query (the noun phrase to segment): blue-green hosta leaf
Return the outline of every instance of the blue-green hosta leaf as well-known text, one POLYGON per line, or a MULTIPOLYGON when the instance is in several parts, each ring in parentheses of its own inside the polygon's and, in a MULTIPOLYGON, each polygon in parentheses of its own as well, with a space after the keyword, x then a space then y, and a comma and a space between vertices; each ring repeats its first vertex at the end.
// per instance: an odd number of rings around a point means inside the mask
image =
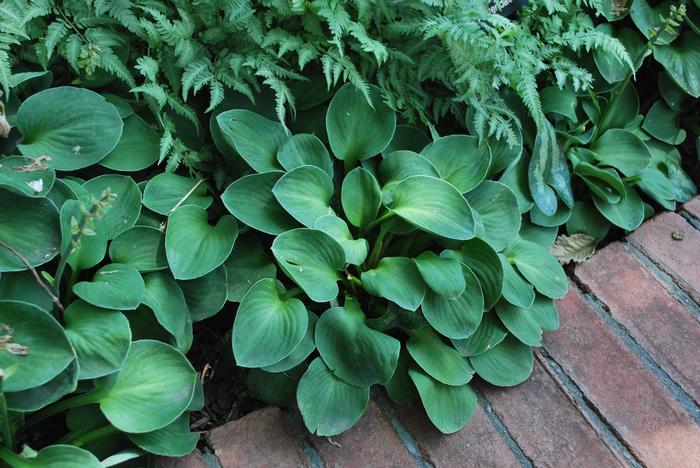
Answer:
POLYGON ((402 124, 397 124, 393 137, 387 147, 382 151, 382 155, 385 156, 395 151, 402 150, 412 151, 418 153, 431 142, 430 138, 422 131, 420 129, 413 126, 402 124))
POLYGON ((56 467, 76 467, 78 466, 86 468, 103 468, 104 466, 91 452, 72 445, 51 445, 39 451, 36 457, 27 459, 26 464, 27 467, 37 467, 41 468, 56 467))
POLYGON ((221 265, 204 276, 192 280, 180 281, 178 283, 184 295, 191 319, 194 321, 199 321, 216 315, 224 306, 227 300, 227 275, 225 266, 221 265))
POLYGON ((317 136, 309 134, 298 134, 292 136, 282 144, 277 153, 277 159, 282 166, 287 171, 291 171, 296 168, 305 165, 309 165, 317 167, 325 171, 332 180, 333 176, 333 161, 325 146, 317 136))
MULTIPOLYGON (((55 179, 51 190, 46 194, 46 198, 53 202, 56 207, 61 207, 67 200, 77 200, 79 197, 70 185, 65 180, 55 179)), ((86 191, 80 187, 85 193, 86 191)))
POLYGON ((459 352, 462 356, 469 357, 481 354, 492 348, 502 341, 508 333, 506 329, 498 318, 494 312, 486 312, 483 316, 478 328, 472 335, 464 339, 451 339, 453 345, 459 352))
POLYGON ((696 98, 700 97, 700 53, 700 36, 689 31, 683 34, 678 40, 667 46, 662 46, 654 48, 654 58, 663 66, 674 81, 687 93, 696 98))
POLYGON ((545 114, 550 113, 565 117, 573 123, 577 122, 576 108, 578 103, 576 94, 572 88, 568 87, 563 89, 556 86, 550 86, 540 90, 540 98, 542 105, 542 110, 545 114))
POLYGON ((275 278, 277 270, 268 252, 263 249, 258 237, 252 233, 247 233, 237 239, 231 254, 224 264, 227 272, 227 301, 240 302, 251 287, 259 280, 265 278, 275 278))
POLYGON ((57 170, 67 171, 87 167, 100 161, 115 148, 121 136, 123 125, 118 110, 97 93, 85 89, 64 86, 53 88, 34 94, 23 102, 17 114, 16 124, 23 137, 22 144, 18 145, 19 151, 25 156, 36 158, 40 156, 49 155, 48 165, 57 170))
POLYGON ((462 135, 451 135, 439 138, 428 145, 421 151, 421 155, 429 161, 437 170, 441 178, 456 187, 462 194, 474 189, 485 177, 491 164, 491 156, 489 147, 485 144, 480 144, 477 137, 462 135))
POLYGON ((368 242, 364 239, 353 239, 349 229, 344 220, 332 214, 317 218, 313 228, 325 232, 339 243, 345 252, 346 263, 354 265, 359 265, 363 263, 368 255, 369 247, 368 242))
POLYGON ((464 266, 462 275, 466 280, 466 288, 458 298, 451 298, 428 291, 421 307, 425 318, 436 331, 449 338, 456 339, 467 338, 475 332, 482 318, 484 306, 483 295, 477 277, 468 267, 464 266))
POLYGON ((504 255, 498 254, 503 274, 503 291, 502 289, 503 298, 512 304, 524 308, 530 308, 535 298, 534 287, 528 282, 516 271, 507 258, 504 255))
POLYGON ((348 82, 337 92, 331 101, 326 116, 326 128, 331 149, 334 155, 339 159, 352 162, 364 160, 380 153, 391 142, 396 126, 396 114, 382 100, 379 88, 373 85, 369 85, 369 96, 371 100, 371 106, 364 94, 348 82))
POLYGON ((676 206, 675 200, 676 196, 676 191, 673 183, 661 170, 651 167, 643 170, 640 174, 640 180, 635 183, 641 190, 667 210, 675 210, 676 206))
POLYGON ((158 134, 138 115, 133 114, 124 118, 123 125, 124 124, 122 135, 117 145, 105 158, 100 161, 100 165, 116 171, 122 171, 129 172, 142 170, 156 163, 158 159, 160 151, 158 134))
POLYGON ((358 167, 348 173, 343 181, 341 191, 341 201, 344 213, 349 222, 354 226, 364 228, 375 219, 382 202, 381 190, 377 181, 373 175, 368 171, 362 168, 358 167))
POLYGON ((554 129, 549 123, 545 123, 536 136, 528 169, 527 178, 531 196, 538 208, 545 214, 550 216, 554 214, 558 204, 555 190, 548 182, 547 178, 552 166, 552 161, 560 157, 560 150, 556 138, 554 129))
POLYGON ((655 138, 666 143, 673 145, 679 145, 685 140, 686 136, 685 130, 680 128, 678 122, 681 114, 672 110, 665 102, 659 100, 654 103, 645 116, 642 128, 655 138))
MULTIPOLYGON (((616 92, 611 95, 610 101, 604 111, 597 123, 597 134, 601 134, 610 129, 623 129, 634 124, 635 119, 639 118, 640 103, 638 93, 630 81, 621 92, 616 92)), ((575 147, 575 151, 581 151, 586 152, 586 149, 582 147, 575 147)))
POLYGON ((233 327, 232 342, 233 352, 238 365, 244 367, 262 367, 274 364, 288 356, 300 343, 306 333, 308 325, 308 313, 303 303, 298 298, 284 298, 285 288, 278 280, 267 278, 259 281, 251 288, 241 302, 237 312, 233 327))
POLYGON ((518 385, 529 377, 533 369, 533 357, 531 348, 522 343, 512 336, 508 336, 494 347, 481 354, 469 358, 472 366, 478 375, 488 382, 496 386, 507 387, 518 385))
MULTIPOLYGON (((5 272, 0 275, 0 297, 4 300, 9 300, 25 302, 32 304, 48 312, 52 311, 53 303, 51 299, 37 282, 34 276, 29 270, 19 272, 5 272)), ((43 284, 48 285, 46 281, 42 280, 43 284)))
POLYGON ((626 176, 632 176, 639 173, 648 166, 651 160, 651 155, 649 149, 641 139, 636 135, 628 130, 616 129, 612 129, 607 131, 592 144, 591 149, 595 154, 597 159, 604 165, 613 167, 617 169, 626 176))
POLYGON ((235 109, 218 114, 217 122, 226 142, 233 146, 240 155, 256 172, 263 173, 263 172, 280 170, 281 168, 277 160, 277 153, 281 146, 289 137, 288 132, 282 124, 268 119, 248 110, 240 109, 235 109))
POLYGON ((299 380, 306 370, 307 366, 303 364, 295 367, 285 372, 272 373, 258 368, 251 369, 248 373, 246 381, 246 385, 253 396, 268 404, 283 407, 288 407, 293 405, 295 401, 297 388, 299 380))
POLYGON ((99 199, 105 190, 110 190, 116 197, 105 211, 103 217, 103 221, 107 231, 108 239, 112 239, 118 236, 122 232, 132 227, 136 222, 139 216, 141 207, 141 193, 136 184, 131 177, 111 174, 107 174, 90 180, 84 183, 83 186, 94 198, 99 199))
POLYGON ((203 180, 198 180, 170 173, 161 173, 150 179, 145 188, 143 196, 143 205, 154 212, 164 215, 168 215, 180 206, 187 205, 196 205, 205 209, 209 207, 213 201, 212 197, 206 195, 207 187, 203 180))
POLYGON ((404 309, 415 311, 420 305, 425 295, 426 286, 415 263, 406 257, 383 257, 375 268, 362 273, 361 278, 363 288, 372 295, 385 298, 395 303, 404 309))
POLYGON ((73 359, 64 370, 47 382, 39 386, 19 392, 4 392, 5 397, 8 409, 21 412, 32 412, 37 411, 51 404, 56 402, 67 395, 76 391, 78 383, 79 371, 78 359, 73 359))
POLYGON ((438 256, 434 253, 430 251, 425 251, 418 256, 412 259, 416 265, 423 279, 429 288, 437 294, 450 299, 454 299, 460 297, 466 288, 466 283, 462 269, 459 260, 446 256, 438 256))
POLYGON ((501 292, 504 284, 504 273, 497 254, 490 245, 480 239, 476 238, 468 241, 463 244, 461 250, 455 251, 447 251, 444 255, 450 255, 458 259, 462 263, 471 269, 478 279, 484 298, 484 309, 488 310, 496 303, 501 296, 501 292))
POLYGON ((99 404, 101 410, 112 425, 124 432, 133 433, 142 433, 151 432, 164 427, 176 420, 187 408, 193 397, 197 374, 184 355, 174 348, 164 343, 152 340, 140 340, 132 343, 122 367, 118 373, 112 374, 99 381, 93 395, 99 404))
POLYGON ((648 39, 655 36, 655 44, 667 44, 675 40, 678 35, 678 28, 663 28, 662 17, 668 17, 673 3, 668 1, 662 2, 652 2, 659 5, 652 7, 647 0, 635 0, 630 9, 630 15, 635 25, 642 34, 648 39), (659 30, 657 34, 657 27, 659 30))
POLYGON ((65 332, 75 350, 79 365, 79 376, 81 380, 101 377, 118 371, 121 367, 131 344, 131 332, 128 320, 122 313, 117 311, 96 307, 83 301, 74 301, 66 308, 64 316, 65 324, 65 332))
POLYGON ((552 256, 546 248, 538 244, 528 241, 520 239, 506 252, 507 258, 513 262, 523 276, 534 286, 537 291, 546 296, 552 298, 561 298, 568 292, 568 285, 566 275, 563 269, 556 259, 552 256))
POLYGON ((73 227, 77 228, 83 222, 84 210, 90 209, 85 204, 77 200, 69 200, 62 206, 60 214, 61 230, 61 255, 68 255, 68 263, 74 270, 84 270, 93 267, 102 261, 106 253, 108 241, 107 234, 107 229, 101 218, 95 218, 84 223, 88 231, 79 236, 79 244, 73 245, 73 227))
MULTIPOLYGON (((0 240, 17 251, 34 267, 42 265, 50 261, 58 254, 61 243, 61 234, 59 220, 59 214, 55 206, 49 200, 24 197, 4 190, 0 190, 0 196, 3 200, 0 204, 0 240)), ((4 272, 25 270, 26 266, 19 258, 5 248, 0 248, 0 271, 4 272)))
POLYGON ((593 197, 594 204, 604 217, 613 224, 630 232, 640 226, 644 219, 644 205, 641 199, 632 186, 625 184, 625 192, 620 201, 614 204, 608 202, 597 197, 593 197))
POLYGON ((529 185, 528 174, 529 169, 528 158, 520 158, 515 164, 508 167, 500 177, 499 181, 509 187, 516 196, 518 203, 518 207, 521 214, 528 212, 534 204, 530 191, 529 185))
POLYGON ((577 201, 574 206, 571 217, 566 224, 566 230, 569 235, 580 233, 585 233, 599 241, 604 240, 610 229, 610 222, 605 218, 601 214, 595 207, 585 202, 577 201))
POLYGON ((356 301, 348 297, 344 307, 331 308, 322 314, 316 327, 315 340, 319 353, 328 367, 336 376, 353 385, 360 387, 387 382, 394 373, 399 355, 401 344, 397 339, 368 327, 365 323, 365 316, 356 301))
MULTIPOLYGON (((641 35, 635 30, 631 28, 613 28, 612 24, 604 23, 597 26, 595 29, 619 40, 626 49, 635 68, 635 70, 639 68, 644 58, 650 53, 641 35)), ((609 83, 616 83, 623 80, 632 74, 632 70, 629 64, 615 56, 613 53, 603 48, 596 48, 593 52, 593 56, 598 70, 605 80, 609 83)))
POLYGON ((274 373, 283 373, 299 365, 316 349, 315 340, 315 328, 319 318, 313 313, 307 310, 308 316, 308 323, 306 332, 300 343, 294 349, 291 353, 281 360, 271 365, 263 367, 263 370, 274 373))
POLYGON ((586 162, 581 162, 575 165, 574 171, 584 182, 590 188, 594 195, 606 200, 610 203, 617 203, 620 199, 624 192, 624 185, 619 175, 615 169, 607 167, 598 167, 586 162))
POLYGON ((452 386, 444 384, 418 369, 409 369, 408 373, 417 389, 426 412, 431 421, 442 433, 449 434, 456 432, 464 427, 468 423, 477 407, 478 401, 476 394, 469 385, 452 386))
POLYGON ((282 172, 267 172, 267 173, 247 175, 233 182, 224 192, 221 197, 223 203, 230 213, 243 223, 259 231, 269 234, 276 235, 297 227, 298 223, 291 217, 277 201, 273 194, 272 189, 283 174, 282 172))
POLYGON ((345 267, 345 255, 341 246, 327 234, 318 230, 301 228, 287 231, 276 237, 272 244, 272 251, 279 264, 285 273, 300 286, 313 301, 320 302, 329 301, 337 296, 339 291, 337 282, 340 278, 338 272, 345 267))
POLYGON ((673 111, 680 112, 690 98, 673 80, 667 72, 661 72, 658 76, 658 88, 663 100, 673 111))
POLYGON ((416 389, 409 376, 410 357, 405 347, 402 347, 398 358, 396 369, 390 380, 384 385, 388 395, 395 402, 402 405, 408 405, 418 397, 416 389))
POLYGON ((179 208, 170 215, 166 232, 165 248, 169 266, 175 278, 185 280, 197 278, 209 273, 224 262, 232 251, 238 232, 237 224, 234 218, 229 215, 222 216, 213 227, 208 223, 206 209, 193 205, 186 205, 179 208))
POLYGON ((550 216, 545 215, 537 206, 534 206, 530 212, 530 219, 533 224, 544 227, 557 227, 567 222, 571 214, 571 209, 567 206, 563 204, 558 204, 557 208, 554 214, 550 216))
POLYGON ((475 234, 475 226, 473 213, 467 201, 456 188, 443 180, 428 176, 413 176, 407 178, 395 185, 392 191, 392 201, 387 207, 403 219, 425 231, 444 237, 457 240, 467 240, 473 238, 475 234))
POLYGON ((492 246, 494 250, 500 251, 506 248, 517 235, 521 224, 521 218, 515 194, 504 184, 492 181, 484 181, 475 189, 467 194, 466 198, 473 209, 477 212, 484 227, 484 234, 482 238, 492 246))
POLYGON ((28 197, 45 197, 54 185, 55 177, 55 171, 49 167, 46 163, 29 158, 17 156, 13 156, 0 159, 0 188, 28 197))
POLYGON ((538 347, 542 345, 542 328, 538 320, 537 314, 533 312, 533 309, 537 309, 542 303, 536 299, 530 309, 526 309, 514 306, 506 301, 502 301, 497 304, 495 309, 500 320, 512 335, 525 344, 529 346, 538 347))
POLYGON ((466 359, 461 356, 455 349, 446 344, 430 328, 410 329, 410 338, 406 345, 409 353, 415 362, 429 375, 443 384, 453 386, 459 386, 471 381, 474 371, 466 359))
POLYGON ((200 433, 191 433, 189 427, 189 414, 183 414, 170 424, 160 429, 151 432, 132 434, 126 436, 136 445, 147 452, 162 456, 173 457, 182 457, 187 455, 194 450, 200 437, 200 433))
POLYGON ((388 154, 383 158, 379 166, 379 174, 383 185, 386 186, 390 184, 399 182, 408 177, 416 175, 424 175, 439 178, 440 176, 437 170, 429 160, 419 154, 412 151, 404 150, 399 150, 388 154))
POLYGON ((681 155, 677 148, 652 139, 646 143, 652 154, 652 162, 650 167, 655 168, 662 172, 673 184, 675 196, 674 197, 677 202, 684 203, 688 201, 697 193, 697 189, 689 176, 684 171, 681 166, 681 155))
POLYGON ((144 276, 145 290, 143 304, 152 310, 159 324, 174 337, 178 348, 184 352, 190 349, 192 341, 192 324, 183 292, 174 279, 166 272, 153 272, 144 276))
POLYGON ((75 357, 74 352, 60 324, 47 312, 31 304, 15 301, 4 301, 0 302, 0 322, 13 330, 3 330, 2 335, 12 337, 11 341, 16 347, 13 352, 5 345, 6 349, 0 354, 0 368, 4 370, 3 391, 14 392, 30 389, 48 382, 64 370, 75 357))
POLYGON ((144 226, 135 226, 123 232, 112 241, 109 246, 109 256, 112 262, 130 265, 134 267, 140 272, 146 272, 160 270, 164 269, 168 267, 165 249, 165 234, 160 229, 144 226))
POLYGON ((130 265, 114 263, 102 267, 96 272, 91 281, 83 281, 73 285, 73 292, 79 297, 88 303, 102 308, 120 310, 132 310, 137 308, 144 296, 144 281, 136 268, 130 265))
POLYGON ((297 402, 305 424, 309 431, 320 436, 331 436, 339 434, 353 426, 363 414, 369 401, 369 387, 357 387, 349 384, 334 375, 320 357, 314 360, 300 380, 297 389, 297 402))
POLYGON ((289 214, 306 227, 312 228, 317 219, 333 212, 329 205, 334 189, 331 177, 322 169, 315 166, 305 165, 296 168, 285 174, 277 181, 272 189, 275 198, 279 203, 289 214))
POLYGON ((524 219, 522 223, 520 231, 518 235, 522 238, 539 244, 548 248, 555 240, 558 232, 558 226, 554 227, 542 226, 533 223, 524 219))

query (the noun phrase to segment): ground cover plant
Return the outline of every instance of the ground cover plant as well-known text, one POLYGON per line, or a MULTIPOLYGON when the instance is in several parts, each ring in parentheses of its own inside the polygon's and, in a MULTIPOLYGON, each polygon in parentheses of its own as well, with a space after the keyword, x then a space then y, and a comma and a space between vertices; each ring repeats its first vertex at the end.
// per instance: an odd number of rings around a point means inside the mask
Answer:
POLYGON ((492 2, 168 1, 93 1, 5 0, 0 5, 0 367, 0 459, 14 466, 148 464, 158 455, 183 456, 195 447, 200 435, 190 431, 190 413, 202 409, 206 366, 193 369, 193 350, 210 345, 194 339, 197 322, 225 324, 213 341, 228 342, 221 353, 247 371, 247 387, 260 401, 299 408, 309 432, 333 436, 351 427, 363 414, 372 386, 382 386, 399 405, 419 400, 436 428, 449 434, 466 425, 477 403, 471 380, 477 377, 499 386, 518 385, 532 372, 532 347, 540 346, 543 332, 559 327, 553 300, 566 294, 567 280, 560 262, 585 259, 602 240, 634 229, 656 209, 673 209, 697 192, 685 170, 698 154, 699 2, 517 1, 501 14, 492 2))

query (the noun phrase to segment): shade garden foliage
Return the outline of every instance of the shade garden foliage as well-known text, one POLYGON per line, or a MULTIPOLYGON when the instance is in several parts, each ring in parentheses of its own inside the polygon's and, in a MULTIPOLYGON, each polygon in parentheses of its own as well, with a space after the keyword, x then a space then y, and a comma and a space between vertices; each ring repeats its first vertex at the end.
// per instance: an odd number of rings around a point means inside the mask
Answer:
POLYGON ((477 405, 476 378, 504 388, 524 382, 533 370, 533 351, 560 323, 554 301, 567 293, 567 277, 558 259, 582 259, 602 240, 639 226, 656 209, 672 209, 694 196, 697 187, 683 168, 693 167, 700 133, 700 4, 696 1, 659 2, 523 1, 517 13, 505 18, 489 2, 175 1, 68 2, 5 0, 0 5, 0 406, 0 459, 12 466, 143 466, 143 457, 187 455, 198 444, 199 434, 190 430, 190 413, 203 408, 205 379, 186 357, 197 347, 196 324, 227 314, 233 329, 222 331, 237 366, 246 369, 249 391, 265 403, 297 407, 309 432, 330 437, 351 428, 364 413, 372 388, 381 386, 396 404, 420 402, 432 424, 446 434, 465 427, 477 405))

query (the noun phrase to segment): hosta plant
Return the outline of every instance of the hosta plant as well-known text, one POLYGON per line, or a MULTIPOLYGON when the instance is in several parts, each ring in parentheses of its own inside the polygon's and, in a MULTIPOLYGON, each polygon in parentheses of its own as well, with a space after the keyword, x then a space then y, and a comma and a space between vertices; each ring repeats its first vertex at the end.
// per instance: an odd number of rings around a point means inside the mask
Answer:
POLYGON ((48 87, 52 79, 49 72, 15 74, 3 109, 8 135, 0 140, 0 408, 1 459, 13 466, 107 466, 151 454, 175 456, 185 455, 195 447, 200 435, 189 431, 189 411, 201 409, 204 399, 198 375, 184 355, 192 345, 192 322, 213 315, 223 307, 226 297, 226 270, 224 266, 237 236, 237 222, 228 214, 217 216, 206 211, 214 199, 207 194, 208 185, 195 174, 160 173, 153 167, 158 157, 158 135, 131 104, 114 96, 68 86, 48 87))
POLYGON ((532 346, 541 346, 542 332, 558 327, 558 315, 552 299, 562 297, 567 291, 566 275, 545 246, 552 242, 551 232, 522 225, 517 197, 506 185, 488 179, 501 162, 488 146, 470 135, 451 135, 430 140, 417 129, 397 124, 394 113, 379 98, 379 89, 371 88, 372 105, 353 87, 347 84, 335 94, 326 113, 325 130, 316 133, 327 136, 327 145, 314 134, 291 134, 283 125, 247 110, 231 109, 216 116, 224 138, 253 171, 230 184, 221 197, 225 207, 249 230, 233 250, 241 249, 229 273, 239 305, 233 326, 232 347, 237 365, 249 368, 248 385, 259 397, 277 404, 297 403, 309 431, 322 435, 337 435, 352 426, 365 411, 372 386, 383 385, 392 399, 403 405, 419 398, 435 427, 448 434, 468 423, 477 403, 477 395, 470 384, 475 375, 497 386, 513 386, 527 379, 533 368, 532 346))

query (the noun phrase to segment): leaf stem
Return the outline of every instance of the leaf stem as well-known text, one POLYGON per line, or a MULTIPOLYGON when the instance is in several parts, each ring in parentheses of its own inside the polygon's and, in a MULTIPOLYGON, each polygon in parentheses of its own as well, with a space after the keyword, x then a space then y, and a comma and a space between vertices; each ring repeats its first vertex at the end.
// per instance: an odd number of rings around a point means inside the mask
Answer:
POLYGON ((361 231, 366 232, 370 230, 374 227, 386 220, 389 219, 395 215, 394 211, 388 210, 387 211, 368 225, 361 231))
POLYGON ((95 390, 61 401, 46 408, 36 413, 27 419, 22 429, 23 430, 27 429, 48 418, 68 409, 89 404, 97 403, 100 398, 100 394, 95 390))
MULTIPOLYGON (((0 417, 3 421, 0 421, 0 430, 2 431, 3 445, 9 449, 12 450, 14 446, 14 439, 8 414, 7 404, 6 399, 4 393, 0 390, 0 417)), ((0 374, 0 385, 1 387, 2 377, 0 374)))
POLYGON ((18 468, 30 468, 34 466, 22 457, 14 453, 6 447, 0 447, 0 458, 11 466, 18 468))
POLYGON ((75 434, 78 436, 73 439, 68 441, 68 444, 80 447, 88 443, 106 436, 121 432, 116 428, 110 424, 83 434, 75 434))
POLYGON ((285 293, 283 294, 283 298, 286 299, 294 298, 304 293, 304 290, 300 287, 296 287, 289 290, 285 293))

